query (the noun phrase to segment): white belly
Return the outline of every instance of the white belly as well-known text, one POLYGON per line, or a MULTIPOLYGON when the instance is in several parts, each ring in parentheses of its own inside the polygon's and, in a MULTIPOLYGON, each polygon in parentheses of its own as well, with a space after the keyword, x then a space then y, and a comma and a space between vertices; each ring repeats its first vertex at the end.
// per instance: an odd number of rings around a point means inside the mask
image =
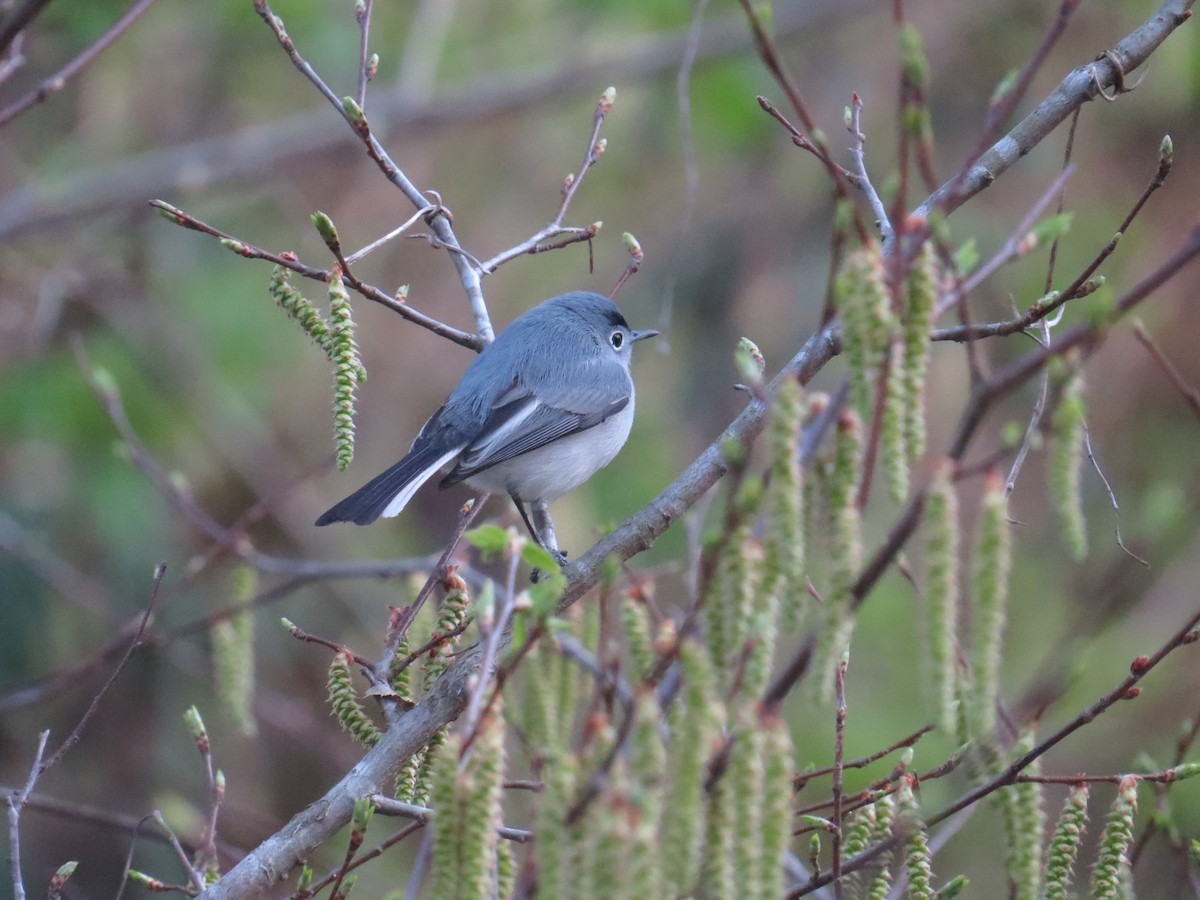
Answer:
POLYGON ((611 462, 627 440, 633 420, 634 405, 632 401, 621 411, 593 428, 554 441, 542 447, 484 470, 465 481, 471 487, 493 493, 515 494, 524 502, 555 499, 580 485, 599 469, 611 462))

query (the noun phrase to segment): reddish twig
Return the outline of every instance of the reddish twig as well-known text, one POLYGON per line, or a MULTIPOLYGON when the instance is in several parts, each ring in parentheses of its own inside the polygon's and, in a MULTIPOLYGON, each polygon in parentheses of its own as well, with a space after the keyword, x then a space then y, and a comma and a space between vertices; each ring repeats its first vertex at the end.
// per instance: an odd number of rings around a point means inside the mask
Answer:
MULTIPOLYGON (((333 271, 303 264, 292 252, 276 254, 234 237, 196 218, 161 200, 151 200, 149 205, 158 209, 171 221, 179 226, 217 237, 226 248, 247 259, 261 259, 286 268, 310 279, 327 283, 333 271)), ((481 350, 484 344, 480 336, 461 331, 424 314, 379 288, 351 278, 343 267, 342 271, 343 281, 363 296, 397 313, 407 320, 468 349, 481 350)))

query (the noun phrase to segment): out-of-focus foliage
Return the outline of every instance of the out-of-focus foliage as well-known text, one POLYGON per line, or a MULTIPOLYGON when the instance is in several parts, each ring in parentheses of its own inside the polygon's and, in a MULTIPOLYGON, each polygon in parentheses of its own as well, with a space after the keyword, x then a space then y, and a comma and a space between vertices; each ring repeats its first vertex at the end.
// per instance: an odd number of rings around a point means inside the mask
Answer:
MULTIPOLYGON (((466 492, 424 489, 403 516, 366 528, 313 529, 315 515, 396 459, 469 362, 470 354, 353 296, 361 355, 372 376, 359 390, 356 458, 348 473, 334 474, 329 364, 270 301, 270 264, 245 260, 153 213, 145 202, 159 196, 241 239, 327 267, 331 261, 308 216, 326 209, 348 249, 368 243, 412 214, 334 112, 288 62, 248 0, 158 4, 80 78, 0 132, 0 783, 22 781, 40 728, 62 740, 103 679, 105 667, 29 706, 18 690, 94 654, 143 609, 157 562, 169 565, 157 624, 170 629, 232 602, 227 562, 187 575, 210 541, 133 467, 80 369, 72 340, 116 378, 130 422, 152 454, 220 524, 264 500, 269 511, 247 530, 257 549, 284 557, 330 559, 421 556, 443 546, 466 492), (259 130, 273 137, 250 154, 197 165, 192 150, 259 130)), ((754 94, 781 98, 745 37, 718 53, 703 44, 689 83, 690 118, 683 119, 677 86, 692 3, 429 0, 376 6, 370 42, 381 63, 365 107, 408 117, 383 139, 416 184, 439 191, 466 249, 482 259, 516 243, 555 215, 563 176, 583 159, 596 96, 611 83, 620 93, 605 128, 608 151, 580 188, 567 223, 604 222, 590 270, 586 245, 513 261, 483 283, 497 325, 564 289, 608 291, 627 263, 620 233, 636 234, 647 260, 618 298, 630 323, 664 333, 637 353, 638 421, 618 460, 554 507, 560 540, 573 554, 652 498, 743 406, 732 358, 739 335, 756 341, 772 374, 819 323, 826 290, 832 203, 826 174, 759 110, 754 94)), ((1090 556, 1074 564, 1045 486, 1045 454, 1034 454, 1009 502, 1015 553, 1000 692, 1023 715, 1064 689, 1042 720, 1046 731, 1108 689, 1195 606, 1200 570, 1200 425, 1128 331, 1119 328, 1086 367, 1090 443, 1121 504, 1120 531, 1148 569, 1117 547, 1108 495, 1092 469, 1082 474, 1090 556)), ((345 771, 360 752, 324 710, 327 656, 270 625, 283 613, 312 631, 375 650, 386 607, 412 599, 407 582, 369 580, 314 583, 266 609, 256 631, 257 739, 219 710, 202 630, 136 656, 76 747, 38 790, 137 816, 159 806, 186 832, 207 812, 206 782, 179 716, 193 702, 203 708, 229 788, 220 837, 233 847, 252 847, 345 771)), ((1154 171, 1162 133, 1174 135, 1176 169, 1102 269, 1108 286, 1066 309, 1067 321, 1083 320, 1165 257, 1195 222, 1200 180, 1200 29, 1185 25, 1158 51, 1136 93, 1082 110, 1065 202, 1076 216, 1059 249, 1056 284, 1066 284, 1108 238, 1154 171)), ((848 146, 841 113, 855 90, 863 96, 868 165, 879 186, 894 186, 897 58, 890 3, 780 3, 774 15, 780 47, 832 148, 848 146), (797 7, 820 8, 802 27, 797 7)), ((1057 2, 908 3, 929 57, 937 174, 947 178, 974 144, 993 87, 1032 51, 1057 2)), ((937 715, 921 690, 912 586, 891 574, 861 611, 849 684, 848 758, 878 749, 937 715)), ((1168 765, 1182 715, 1196 714, 1194 649, 1170 661, 1135 704, 1124 704, 1046 757, 1046 772, 1123 771, 1141 750, 1168 765)), ((126 834, 28 811, 23 821, 26 877, 39 886, 68 857, 82 861, 71 882, 89 896, 112 893, 128 845, 126 834)), ((956 245, 974 236, 985 259, 1000 246, 1061 166, 1064 129, 949 220, 956 245)), ((357 264, 358 275, 389 290, 408 283, 410 305, 467 330, 472 317, 446 252, 401 238, 357 264)), ((26 35, 26 66, 0 85, 5 104, 63 65, 127 7, 119 1, 58 0, 26 35)), ((299 48, 340 95, 354 93, 359 39, 351 3, 281 1, 275 6, 299 48)), ((1146 17, 1153 2, 1083 4, 1036 79, 1023 109, 1146 17)), ((1198 275, 1193 267, 1140 310, 1147 326, 1190 384, 1200 385, 1198 275)), ((943 449, 968 385, 960 346, 934 345, 927 391, 930 454, 943 449)), ((937 855, 938 872, 969 871, 982 897, 1005 891, 996 849, 978 837, 996 825, 985 808, 937 855)), ((1045 249, 1002 271, 971 297, 976 320, 1000 319, 1044 293, 1045 249)), ((832 759, 832 717, 796 698, 786 709, 800 768, 832 759)), ((671 614, 682 609, 683 528, 672 529, 637 566, 671 563, 656 592, 671 614)), ((1190 780, 1171 792, 1175 820, 1191 835, 1200 829, 1200 788, 1190 780)), ((380 896, 405 867, 395 854, 361 872, 359 893, 380 896)), ((735 4, 708 4, 705 33, 747 33, 735 4)), ((983 445, 994 445, 1006 417, 1024 426, 1034 399, 1032 386, 989 423, 983 445)), ((864 539, 875 547, 894 513, 879 487, 864 539)), ((914 769, 951 753, 952 740, 932 735, 920 747, 914 769)), ((986 344, 997 364, 1032 346, 1017 335, 986 344)), ((934 809, 959 788, 936 781, 923 786, 922 809, 934 809)), ((146 843, 136 866, 170 871, 170 852, 146 843)), ((836 361, 814 387, 829 390, 846 370, 836 361)), ((877 773, 849 771, 846 790, 859 790, 877 773)), ((514 517, 497 499, 484 516, 514 517)), ((288 577, 263 573, 263 590, 288 577)))

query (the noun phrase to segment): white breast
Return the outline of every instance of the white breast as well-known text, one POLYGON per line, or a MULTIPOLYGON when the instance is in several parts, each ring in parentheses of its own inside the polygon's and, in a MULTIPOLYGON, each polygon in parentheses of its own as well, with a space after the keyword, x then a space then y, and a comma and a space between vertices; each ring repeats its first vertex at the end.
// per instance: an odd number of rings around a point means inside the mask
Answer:
POLYGON ((593 428, 565 437, 515 458, 493 466, 467 479, 466 483, 475 489, 498 493, 514 494, 525 502, 555 499, 580 485, 599 469, 611 462, 626 442, 631 429, 634 413, 634 404, 632 396, 629 403, 619 412, 593 428))

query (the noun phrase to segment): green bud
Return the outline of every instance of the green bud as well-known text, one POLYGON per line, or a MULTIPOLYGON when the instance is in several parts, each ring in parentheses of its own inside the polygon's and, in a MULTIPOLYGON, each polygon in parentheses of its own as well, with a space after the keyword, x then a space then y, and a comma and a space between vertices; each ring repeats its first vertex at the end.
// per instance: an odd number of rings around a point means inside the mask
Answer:
POLYGON ((314 226, 325 243, 330 246, 336 246, 340 245, 338 235, 335 227, 329 216, 323 212, 317 211, 311 215, 311 220, 314 226))
POLYGON ((739 376, 751 385, 761 385, 764 371, 765 371, 765 359, 760 349, 752 340, 744 336, 739 339, 735 353, 735 361, 739 376))

